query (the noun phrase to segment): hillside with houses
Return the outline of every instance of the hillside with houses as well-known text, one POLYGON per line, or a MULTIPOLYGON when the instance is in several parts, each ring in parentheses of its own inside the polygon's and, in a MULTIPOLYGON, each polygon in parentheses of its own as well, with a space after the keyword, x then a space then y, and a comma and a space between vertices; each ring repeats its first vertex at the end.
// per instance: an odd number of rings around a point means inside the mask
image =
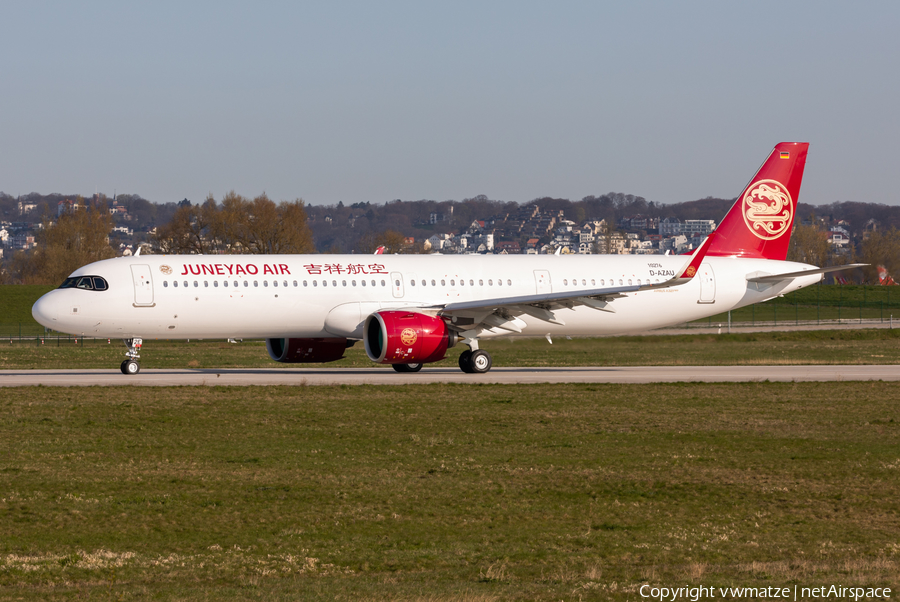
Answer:
MULTIPOLYGON (((348 253, 371 252, 371 242, 387 231, 403 237, 399 252, 529 254, 563 253, 582 254, 649 254, 682 253, 697 247, 733 203, 733 199, 708 198, 677 204, 662 205, 631 194, 612 193, 575 200, 544 197, 522 204, 479 196, 459 201, 392 201, 384 204, 362 203, 305 207, 316 250, 321 253, 348 253)), ((0 259, 8 260, 17 251, 28 251, 38 244, 40 232, 62 214, 85 208, 109 213, 113 226, 108 238, 111 248, 120 255, 133 253, 138 245, 144 245, 148 253, 154 251, 157 228, 168 223, 179 207, 198 205, 189 200, 158 204, 132 194, 82 196, 34 193, 15 197, 0 192, 0 259)), ((814 227, 837 255, 849 255, 871 232, 900 227, 900 207, 869 203, 846 202, 820 206, 799 204, 796 224, 814 227)))

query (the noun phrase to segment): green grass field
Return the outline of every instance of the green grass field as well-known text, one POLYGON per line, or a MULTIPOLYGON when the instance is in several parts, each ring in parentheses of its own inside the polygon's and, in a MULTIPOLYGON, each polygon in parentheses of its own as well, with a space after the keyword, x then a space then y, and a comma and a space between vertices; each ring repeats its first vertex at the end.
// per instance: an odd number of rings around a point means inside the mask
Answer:
POLYGON ((5 389, 0 404, 0 599, 28 600, 639 600, 639 585, 898 586, 900 551, 900 440, 897 385, 877 382, 816 384, 479 386, 172 388, 5 389))
MULTIPOLYGON (((558 339, 551 345, 544 339, 508 339, 487 341, 481 346, 492 354, 495 366, 519 367, 532 366, 722 365, 863 364, 900 364, 900 328, 896 329, 704 335, 688 335, 558 339)), ((279 368, 292 370, 376 366, 366 356, 361 343, 348 350, 345 359, 327 364, 277 364, 269 358, 263 342, 254 341, 232 344, 222 341, 151 341, 145 341, 141 360, 143 368, 279 368)), ((60 369, 117 368, 124 357, 125 346, 119 341, 58 339, 47 336, 42 345, 34 341, 0 342, 0 369, 60 369)), ((449 350, 446 359, 428 367, 456 367, 458 354, 465 348, 461 346, 449 350)))
MULTIPOLYGON (((871 330, 784 332, 710 335, 688 335, 555 339, 552 346, 543 338, 488 340, 481 345, 492 354, 495 366, 521 367, 528 366, 722 365, 771 364, 900 364, 900 328, 871 330)), ((327 364, 277 364, 269 358, 263 342, 254 341, 232 344, 221 341, 150 341, 143 346, 141 363, 144 368, 278 368, 299 370, 310 368, 373 367, 360 343, 348 350, 345 359, 327 364)), ((42 345, 34 341, 0 342, 0 369, 30 369, 103 368, 116 369, 124 357, 125 348, 121 341, 91 340, 77 343, 72 339, 47 337, 42 345)), ((458 356, 465 346, 449 349, 446 360, 428 366, 456 366, 458 356)))

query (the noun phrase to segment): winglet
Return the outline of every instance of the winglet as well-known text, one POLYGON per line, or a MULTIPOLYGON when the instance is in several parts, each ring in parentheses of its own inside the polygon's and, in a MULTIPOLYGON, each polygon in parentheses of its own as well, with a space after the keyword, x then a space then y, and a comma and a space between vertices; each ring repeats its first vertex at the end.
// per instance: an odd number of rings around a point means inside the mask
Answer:
POLYGON ((385 248, 385 246, 379 246, 375 251, 374 253, 375 255, 384 254, 385 248))

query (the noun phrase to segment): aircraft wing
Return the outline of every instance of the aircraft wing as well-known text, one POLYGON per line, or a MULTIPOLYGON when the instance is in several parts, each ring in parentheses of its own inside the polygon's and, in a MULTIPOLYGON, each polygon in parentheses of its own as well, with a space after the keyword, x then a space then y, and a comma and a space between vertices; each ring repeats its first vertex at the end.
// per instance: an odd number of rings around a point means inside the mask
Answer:
POLYGON ((520 333, 527 324, 517 318, 524 314, 553 324, 564 325, 563 321, 553 311, 583 305, 601 311, 615 313, 612 302, 628 293, 667 288, 681 285, 691 280, 697 272, 715 235, 714 231, 687 261, 677 276, 659 283, 595 288, 458 302, 422 309, 438 315, 450 317, 452 326, 462 332, 478 329, 497 329, 520 333))

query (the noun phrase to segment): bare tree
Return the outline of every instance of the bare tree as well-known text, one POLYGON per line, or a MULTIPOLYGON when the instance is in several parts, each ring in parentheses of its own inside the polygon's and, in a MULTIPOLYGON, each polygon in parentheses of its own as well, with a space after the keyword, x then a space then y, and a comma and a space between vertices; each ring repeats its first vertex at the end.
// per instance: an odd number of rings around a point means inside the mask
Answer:
POLYGON ((310 253, 315 251, 303 201, 299 199, 289 202, 274 203, 264 194, 250 200, 231 191, 223 199, 220 206, 211 194, 201 206, 181 206, 176 212, 171 222, 158 229, 156 243, 159 250, 165 253, 238 253, 261 254, 310 253))
POLYGON ((861 262, 871 264, 863 268, 867 282, 878 282, 878 274, 877 269, 879 265, 885 266, 889 274, 895 276, 900 273, 900 231, 895 228, 889 230, 875 231, 870 233, 866 239, 861 243, 857 257, 861 262))
POLYGON ((835 257, 834 251, 828 240, 828 233, 814 226, 796 225, 792 234, 786 260, 810 264, 823 267, 833 264, 835 257))
POLYGON ((377 248, 381 246, 385 247, 384 253, 388 254, 403 253, 411 251, 411 248, 406 245, 406 238, 402 233, 392 230, 387 230, 377 233, 367 233, 360 238, 357 244, 357 251, 364 254, 369 254, 374 253, 377 248))
POLYGON ((115 256, 115 252, 109 245, 109 234, 112 228, 112 220, 108 212, 93 208, 86 208, 80 198, 77 204, 80 209, 62 214, 55 223, 47 217, 43 219, 42 228, 36 237, 37 246, 33 251, 17 253, 12 262, 13 280, 25 284, 56 284, 62 281, 76 269, 90 263, 115 256))

